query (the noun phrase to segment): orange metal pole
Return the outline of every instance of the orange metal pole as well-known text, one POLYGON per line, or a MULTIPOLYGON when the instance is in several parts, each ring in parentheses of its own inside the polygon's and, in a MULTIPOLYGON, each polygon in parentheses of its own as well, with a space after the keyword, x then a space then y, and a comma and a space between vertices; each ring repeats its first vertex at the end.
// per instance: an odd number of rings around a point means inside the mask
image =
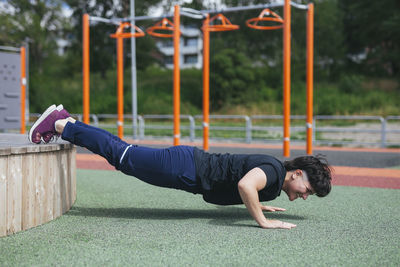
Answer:
POLYGON ((307 131, 306 152, 310 156, 312 153, 312 145, 313 139, 312 141, 313 125, 313 60, 314 54, 313 56, 314 42, 314 4, 312 3, 308 5, 307 24, 307 73, 307 116, 306 127, 307 131))
POLYGON ((123 137, 123 38, 118 37, 120 38, 117 38, 117 110, 118 116, 117 120, 118 132, 118 137, 122 139, 123 137))
POLYGON ((178 5, 175 5, 174 10, 174 30, 173 34, 174 52, 174 59, 173 82, 173 110, 174 120, 173 141, 173 145, 175 146, 179 145, 180 137, 180 67, 179 62, 180 54, 179 50, 180 34, 180 9, 178 5))
POLYGON ((89 69, 89 15, 84 13, 83 18, 83 122, 87 124, 89 124, 89 107, 90 103, 89 94, 89 74, 90 76, 89 69))
POLYGON ((284 7, 284 19, 283 42, 283 76, 283 85, 284 89, 283 94, 284 113, 283 126, 284 135, 283 144, 283 157, 290 157, 290 96, 290 86, 291 81, 290 79, 291 71, 290 67, 291 47, 290 43, 291 27, 291 13, 290 0, 285 0, 284 7))
POLYGON ((209 148, 209 47, 210 43, 209 38, 209 31, 208 27, 209 23, 209 14, 207 14, 203 26, 203 149, 207 151, 209 148))
POLYGON ((23 134, 25 133, 25 107, 26 87, 26 65, 25 67, 26 54, 25 47, 21 47, 20 55, 21 59, 21 104, 20 109, 21 107, 20 129, 20 133, 23 134))

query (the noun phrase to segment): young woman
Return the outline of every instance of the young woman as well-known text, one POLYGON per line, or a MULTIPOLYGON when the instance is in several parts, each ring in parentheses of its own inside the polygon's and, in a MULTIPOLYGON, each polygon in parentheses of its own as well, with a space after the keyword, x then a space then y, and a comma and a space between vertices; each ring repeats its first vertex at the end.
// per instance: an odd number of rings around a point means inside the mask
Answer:
POLYGON ((306 199, 310 195, 325 196, 331 191, 331 170, 327 163, 317 157, 311 156, 298 157, 290 161, 282 162, 272 156, 256 154, 210 154, 195 147, 185 146, 178 146, 162 149, 151 148, 128 144, 105 130, 87 125, 72 118, 62 105, 56 106, 52 104, 35 123, 29 133, 29 141, 38 144, 42 142, 47 143, 57 136, 76 145, 86 148, 103 157, 118 170, 153 185, 184 190, 196 194, 202 194, 204 201, 219 205, 227 205, 244 204, 251 215, 262 228, 278 228, 291 229, 297 225, 276 220, 268 220, 264 215, 263 211, 285 211, 281 208, 264 206, 259 202, 272 200, 279 196, 282 190, 288 195, 290 201, 300 198, 306 199))

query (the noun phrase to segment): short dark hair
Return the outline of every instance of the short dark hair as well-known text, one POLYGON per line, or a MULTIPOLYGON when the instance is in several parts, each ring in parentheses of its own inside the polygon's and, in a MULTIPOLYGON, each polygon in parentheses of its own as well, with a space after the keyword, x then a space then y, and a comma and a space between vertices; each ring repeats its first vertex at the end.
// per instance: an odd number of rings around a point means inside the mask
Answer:
POLYGON ((288 171, 299 169, 306 171, 310 183, 315 192, 318 197, 323 197, 329 194, 331 190, 331 175, 332 171, 325 157, 321 155, 315 156, 306 156, 298 157, 292 160, 284 162, 285 169, 288 171))

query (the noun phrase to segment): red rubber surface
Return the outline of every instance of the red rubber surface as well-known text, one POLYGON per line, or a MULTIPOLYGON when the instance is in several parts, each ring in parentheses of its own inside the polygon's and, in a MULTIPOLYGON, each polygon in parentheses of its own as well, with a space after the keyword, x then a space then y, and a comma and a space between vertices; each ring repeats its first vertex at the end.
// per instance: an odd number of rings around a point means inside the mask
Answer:
MULTIPOLYGON (((383 188, 400 189, 400 170, 389 169, 369 168, 348 167, 338 166, 333 166, 334 171, 333 176, 333 185, 350 186, 364 187, 383 188)), ((97 155, 89 154, 77 154, 76 158, 77 168, 80 169, 107 170, 115 170, 115 168, 108 163, 105 159, 97 155)))

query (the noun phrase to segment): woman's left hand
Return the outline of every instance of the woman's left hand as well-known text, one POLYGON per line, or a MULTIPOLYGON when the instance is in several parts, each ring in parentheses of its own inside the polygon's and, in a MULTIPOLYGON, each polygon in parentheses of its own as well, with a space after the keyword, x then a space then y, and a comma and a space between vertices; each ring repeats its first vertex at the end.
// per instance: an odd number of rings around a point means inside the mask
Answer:
POLYGON ((269 206, 265 206, 261 205, 261 210, 269 212, 280 211, 286 211, 286 209, 282 208, 269 206))

